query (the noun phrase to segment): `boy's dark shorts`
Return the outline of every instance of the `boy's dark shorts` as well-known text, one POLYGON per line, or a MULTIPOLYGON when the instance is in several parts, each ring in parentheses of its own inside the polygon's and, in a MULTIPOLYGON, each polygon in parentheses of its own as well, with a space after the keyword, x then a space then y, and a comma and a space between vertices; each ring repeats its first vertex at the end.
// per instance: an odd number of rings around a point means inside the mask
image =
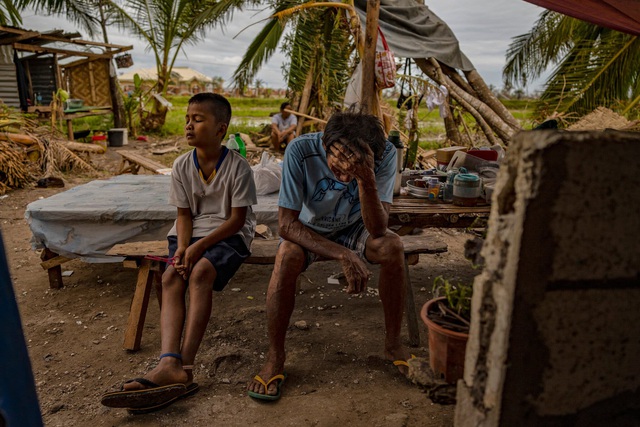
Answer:
MULTIPOLYGON (((250 252, 247 248, 242 238, 238 235, 234 235, 215 244, 207 248, 203 254, 202 257, 207 259, 213 266, 217 273, 213 286, 213 291, 222 291, 229 281, 237 271, 246 258, 250 257, 250 252)), ((169 258, 173 257, 177 249, 177 236, 168 236, 169 254, 169 258)), ((201 239, 200 237, 191 238, 190 245, 201 239)))

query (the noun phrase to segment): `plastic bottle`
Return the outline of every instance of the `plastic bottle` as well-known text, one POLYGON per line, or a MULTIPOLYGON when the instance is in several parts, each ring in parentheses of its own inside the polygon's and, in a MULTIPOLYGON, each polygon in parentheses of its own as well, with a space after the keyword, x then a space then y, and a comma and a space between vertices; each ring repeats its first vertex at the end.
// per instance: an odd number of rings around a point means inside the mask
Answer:
POLYGON ((246 147, 244 142, 240 135, 240 133, 235 133, 235 140, 239 148, 238 150, 241 155, 246 158, 246 147))
POLYGON ((404 146, 400 139, 400 135, 399 131, 393 130, 389 132, 388 140, 395 146, 396 150, 397 157, 396 166, 396 171, 393 195, 399 195, 402 184, 402 177, 403 173, 402 169, 403 157, 404 146))
POLYGON ((433 202, 437 202, 439 195, 440 187, 440 183, 438 178, 436 177, 431 177, 433 178, 429 178, 428 187, 428 195, 429 201, 433 202))
POLYGON ((235 135, 229 135, 229 138, 227 142, 226 147, 230 150, 235 150, 239 152, 239 147, 234 136, 235 135))

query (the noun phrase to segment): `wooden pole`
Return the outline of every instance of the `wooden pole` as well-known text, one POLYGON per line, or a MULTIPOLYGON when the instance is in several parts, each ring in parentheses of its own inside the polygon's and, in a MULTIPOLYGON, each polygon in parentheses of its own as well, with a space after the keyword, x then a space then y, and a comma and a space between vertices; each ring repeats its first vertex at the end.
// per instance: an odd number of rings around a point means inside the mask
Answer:
MULTIPOLYGON (((313 81, 313 67, 310 67, 305 83, 301 98, 301 101, 299 109, 301 113, 306 114, 308 109, 313 81)), ((304 122, 304 116, 298 122, 296 133, 297 136, 301 135, 302 130, 304 122)))
POLYGON ((377 33, 380 4, 380 0, 368 0, 367 3, 364 51, 362 61, 362 77, 361 100, 363 112, 370 114, 378 115, 378 108, 376 96, 376 88, 374 67, 375 65, 375 56, 377 41, 377 33))
POLYGON ((318 118, 289 109, 284 110, 288 112, 299 117, 302 117, 311 120, 326 124, 327 122, 328 121, 318 118))

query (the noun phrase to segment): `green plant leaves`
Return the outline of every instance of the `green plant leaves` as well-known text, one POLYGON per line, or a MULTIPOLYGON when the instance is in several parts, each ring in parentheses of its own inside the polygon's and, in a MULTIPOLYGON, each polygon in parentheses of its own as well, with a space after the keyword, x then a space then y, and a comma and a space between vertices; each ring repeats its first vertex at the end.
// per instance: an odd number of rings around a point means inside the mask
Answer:
POLYGON ((432 290, 434 297, 445 297, 450 308, 462 317, 468 320, 470 319, 471 305, 471 301, 473 289, 472 284, 467 284, 460 282, 454 283, 438 275, 434 280, 434 282, 432 290))

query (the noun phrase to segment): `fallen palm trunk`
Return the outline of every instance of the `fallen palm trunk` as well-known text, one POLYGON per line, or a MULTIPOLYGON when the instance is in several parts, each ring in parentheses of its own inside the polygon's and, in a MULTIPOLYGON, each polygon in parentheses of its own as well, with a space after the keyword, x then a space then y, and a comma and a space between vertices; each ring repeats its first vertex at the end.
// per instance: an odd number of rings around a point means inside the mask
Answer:
MULTIPOLYGON (((473 71, 465 73, 468 82, 455 70, 441 64, 434 58, 424 59, 416 57, 415 61, 422 71, 438 84, 447 88, 450 97, 466 111, 473 116, 490 145, 499 144, 506 147, 514 133, 521 129, 517 121, 501 103, 493 95, 477 72, 473 71)), ((447 137, 457 143, 464 145, 466 144, 452 119, 445 119, 445 125, 447 129, 447 137)))
POLYGON ((81 143, 74 142, 70 141, 62 141, 61 144, 68 149, 75 152, 80 152, 95 153, 102 154, 106 152, 106 148, 103 146, 95 144, 81 143))
POLYGON ((14 133, 4 132, 0 134, 0 140, 13 142, 18 143, 25 145, 32 145, 37 143, 37 139, 29 135, 14 133))

